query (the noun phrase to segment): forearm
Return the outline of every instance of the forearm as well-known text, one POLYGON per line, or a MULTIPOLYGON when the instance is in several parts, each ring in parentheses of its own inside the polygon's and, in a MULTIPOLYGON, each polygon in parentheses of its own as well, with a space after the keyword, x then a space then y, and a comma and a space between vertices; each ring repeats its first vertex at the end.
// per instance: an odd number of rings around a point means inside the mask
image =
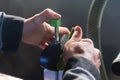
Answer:
POLYGON ((1 18, 1 23, 2 21, 0 28, 0 36, 1 34, 0 39, 0 44, 1 42, 0 46, 0 50, 1 52, 16 51, 17 50, 21 40, 23 28, 23 23, 24 23, 22 18, 15 16, 7 15, 4 13, 2 13, 1 18))
POLYGON ((100 75, 96 67, 88 60, 82 57, 73 57, 75 58, 71 58, 69 59, 64 72, 63 79, 64 80, 72 80, 76 79, 83 80, 88 80, 86 79, 91 80, 100 80, 100 75))

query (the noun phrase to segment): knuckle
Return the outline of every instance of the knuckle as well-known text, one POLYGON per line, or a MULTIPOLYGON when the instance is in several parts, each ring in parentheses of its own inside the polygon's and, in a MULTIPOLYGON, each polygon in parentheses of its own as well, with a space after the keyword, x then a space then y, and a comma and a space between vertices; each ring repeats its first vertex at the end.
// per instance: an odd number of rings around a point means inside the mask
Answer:
POLYGON ((102 57, 101 56, 101 51, 99 49, 95 48, 95 50, 97 54, 98 58, 102 57))
POLYGON ((52 10, 49 8, 45 9, 46 14, 47 13, 50 13, 52 10))
POLYGON ((93 44, 93 41, 91 39, 87 38, 88 42, 91 44, 93 44))
POLYGON ((82 40, 84 41, 82 42, 86 42, 92 45, 94 45, 93 41, 91 39, 87 38, 82 40))

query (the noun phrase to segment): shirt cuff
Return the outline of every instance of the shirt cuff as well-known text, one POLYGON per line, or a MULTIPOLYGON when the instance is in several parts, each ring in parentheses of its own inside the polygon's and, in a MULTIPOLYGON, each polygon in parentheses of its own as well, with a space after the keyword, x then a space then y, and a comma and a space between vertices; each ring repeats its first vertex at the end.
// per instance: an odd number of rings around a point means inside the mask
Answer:
POLYGON ((1 50, 4 52, 9 52, 7 51, 12 52, 17 51, 19 45, 21 41, 23 29, 24 21, 24 19, 20 17, 9 15, 4 14, 4 16, 2 17, 4 17, 3 21, 2 30, 2 46, 1 50))
POLYGON ((96 80, 100 80, 100 74, 96 67, 93 65, 93 63, 86 59, 82 57, 73 57, 69 59, 65 68, 64 72, 65 72, 70 69, 74 69, 75 68, 80 67, 86 70, 92 74, 96 79, 96 80))

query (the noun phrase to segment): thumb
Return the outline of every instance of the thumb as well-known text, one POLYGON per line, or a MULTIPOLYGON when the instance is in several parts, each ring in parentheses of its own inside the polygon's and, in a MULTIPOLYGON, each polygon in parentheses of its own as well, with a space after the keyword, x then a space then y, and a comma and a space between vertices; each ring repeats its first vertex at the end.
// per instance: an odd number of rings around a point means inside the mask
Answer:
POLYGON ((34 22, 41 24, 44 22, 46 22, 50 20, 51 19, 60 19, 61 17, 61 15, 55 12, 51 9, 48 8, 46 9, 40 13, 35 15, 34 18, 34 22))
POLYGON ((82 39, 82 30, 80 26, 76 26, 74 29, 74 32, 70 40, 79 41, 82 39))

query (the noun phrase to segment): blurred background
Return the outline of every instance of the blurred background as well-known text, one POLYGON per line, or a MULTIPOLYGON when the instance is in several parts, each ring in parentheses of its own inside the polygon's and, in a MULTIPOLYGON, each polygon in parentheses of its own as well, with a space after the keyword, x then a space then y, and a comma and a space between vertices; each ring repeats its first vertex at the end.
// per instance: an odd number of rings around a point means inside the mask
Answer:
MULTIPOLYGON (((62 26, 67 26, 70 30, 72 26, 79 25, 83 28, 84 36, 85 38, 86 32, 86 25, 88 12, 91 1, 92 0, 0 0, 0 11, 4 11, 7 15, 8 14, 19 16, 26 18, 28 18, 34 15, 35 14, 40 12, 47 8, 50 8, 59 13, 62 15, 62 26)), ((0 72, 1 72, 12 75, 18 77, 22 78, 25 80, 43 80, 43 69, 40 67, 39 62, 39 58, 41 50, 39 48, 21 43, 19 50, 17 53, 4 54, 0 54, 0 72)), ((111 70, 111 64, 113 60, 117 55, 120 50, 120 35, 119 37, 120 31, 120 9, 119 11, 120 4, 120 0, 108 0, 107 6, 106 6, 103 17, 101 27, 102 46, 102 52, 105 65, 109 79, 110 80, 119 80, 120 78, 120 77, 113 74, 111 70)), ((51 74, 45 71, 46 75, 47 76, 52 76, 52 78, 54 77, 54 72, 53 75, 48 75, 51 74)), ((49 78, 48 78, 46 77, 45 80, 54 80, 49 78)))

